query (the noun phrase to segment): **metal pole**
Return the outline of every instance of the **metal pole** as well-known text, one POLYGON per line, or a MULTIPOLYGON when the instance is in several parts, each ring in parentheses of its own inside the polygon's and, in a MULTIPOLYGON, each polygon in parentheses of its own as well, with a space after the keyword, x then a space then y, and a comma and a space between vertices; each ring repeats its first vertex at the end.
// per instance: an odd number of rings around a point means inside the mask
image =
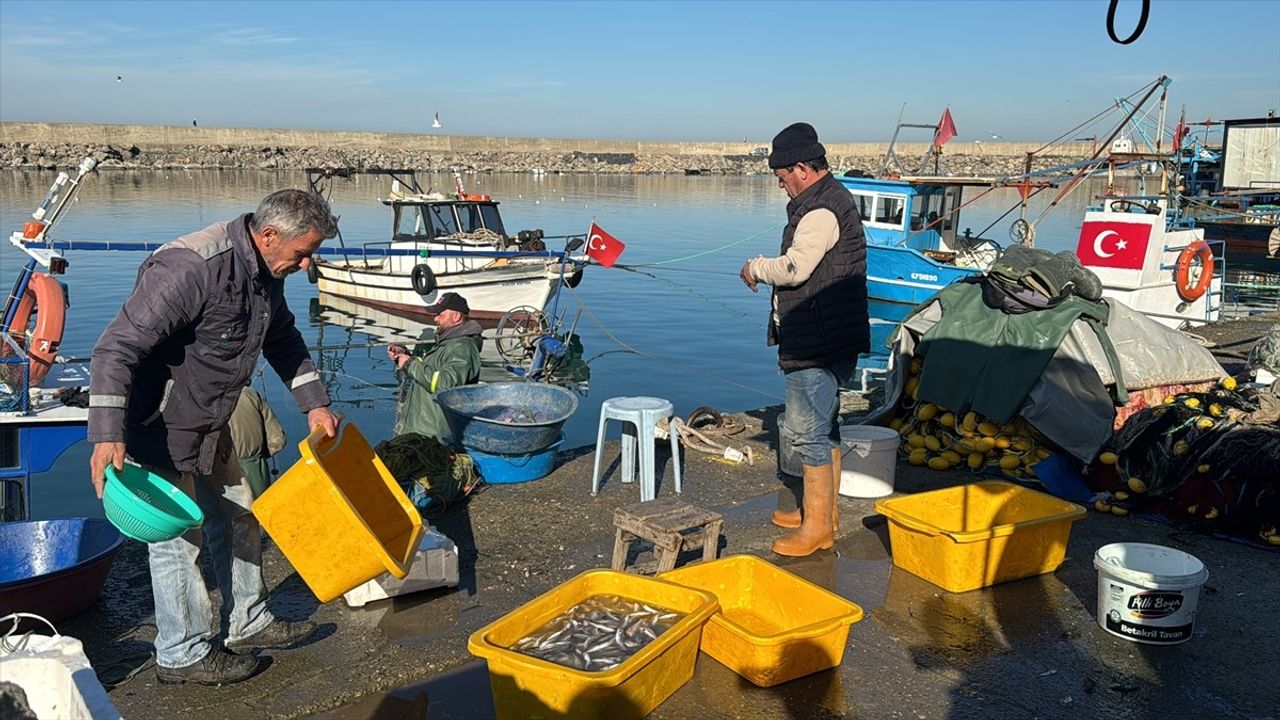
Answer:
POLYGON ((0 331, 9 332, 18 304, 25 293, 30 278, 35 269, 36 262, 33 258, 25 265, 16 282, 9 298, 7 299, 3 316, 3 321, 0 325, 0 331))

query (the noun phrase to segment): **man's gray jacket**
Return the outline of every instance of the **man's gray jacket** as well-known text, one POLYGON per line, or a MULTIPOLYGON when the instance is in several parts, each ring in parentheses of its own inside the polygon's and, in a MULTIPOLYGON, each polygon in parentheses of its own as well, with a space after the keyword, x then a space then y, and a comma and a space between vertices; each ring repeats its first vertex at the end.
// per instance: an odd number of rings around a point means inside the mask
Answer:
POLYGON ((263 267, 248 231, 249 213, 228 223, 219 223, 166 244, 142 263, 133 292, 100 337, 92 356, 88 437, 89 442, 125 442, 128 455, 140 462, 171 467, 180 471, 210 473, 241 390, 248 383, 261 353, 290 390, 303 413, 331 403, 284 298, 284 281, 275 278, 263 267))

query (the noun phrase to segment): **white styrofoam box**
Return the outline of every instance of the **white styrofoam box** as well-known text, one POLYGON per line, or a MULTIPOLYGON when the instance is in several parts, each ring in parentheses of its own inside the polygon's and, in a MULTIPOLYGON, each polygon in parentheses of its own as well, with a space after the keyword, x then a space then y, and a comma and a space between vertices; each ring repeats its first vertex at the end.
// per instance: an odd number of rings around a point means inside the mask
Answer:
POLYGON ((15 683, 25 691, 29 707, 40 718, 56 718, 70 720, 120 720, 120 715, 108 698, 83 650, 82 642, 72 637, 60 635, 46 636, 32 634, 13 652, 0 651, 0 680, 15 683))
POLYGON ((454 587, 459 583, 458 560, 458 551, 454 542, 434 528, 429 526, 424 533, 408 573, 404 579, 398 579, 388 573, 367 582, 345 593, 343 598, 351 608, 362 607, 370 602, 441 587, 454 587))

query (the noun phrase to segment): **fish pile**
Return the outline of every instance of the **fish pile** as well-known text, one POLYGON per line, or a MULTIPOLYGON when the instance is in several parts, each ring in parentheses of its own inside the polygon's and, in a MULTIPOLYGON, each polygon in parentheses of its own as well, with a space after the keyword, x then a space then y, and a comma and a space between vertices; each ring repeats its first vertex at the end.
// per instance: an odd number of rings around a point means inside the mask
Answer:
POLYGON ((535 408, 524 406, 495 405, 486 407, 475 413, 475 417, 492 420, 506 424, 536 424, 548 421, 535 408))
POLYGON ((585 600, 514 644, 512 650, 574 669, 593 672, 608 670, 623 662, 655 639, 679 620, 683 614, 613 595, 596 595, 585 600))

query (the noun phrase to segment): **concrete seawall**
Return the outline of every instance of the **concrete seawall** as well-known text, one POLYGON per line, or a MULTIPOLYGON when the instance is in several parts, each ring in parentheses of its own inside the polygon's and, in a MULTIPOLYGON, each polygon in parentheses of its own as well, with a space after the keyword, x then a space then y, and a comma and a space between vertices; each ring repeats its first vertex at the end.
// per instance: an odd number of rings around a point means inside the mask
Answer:
MULTIPOLYGON (((294 169, 323 164, 404 167, 425 170, 465 169, 486 172, 524 172, 538 167, 551 172, 744 174, 768 172, 764 156, 770 140, 731 142, 553 139, 209 127, 10 122, 0 123, 0 167, 60 168, 76 164, 85 154, 100 153, 104 167, 141 168, 202 167, 219 168, 294 169)), ((945 168, 953 174, 1011 174, 1021 171, 1024 154, 1039 149, 1043 143, 1015 142, 963 142, 955 139, 945 147, 945 168)), ((888 143, 825 142, 833 167, 877 171, 888 143)), ((1071 143, 1037 163, 1037 167, 1085 157, 1092 149, 1087 143, 1071 143)), ((918 161, 929 148, 925 142, 899 144, 895 152, 909 164, 918 161)))
MULTIPOLYGON (((559 139, 407 134, 243 128, 214 128, 173 126, 0 122, 0 143, 7 145, 18 143, 136 145, 142 148, 211 145, 268 146, 289 148, 320 147, 387 149, 433 153, 479 153, 502 152, 527 153, 623 153, 641 155, 748 155, 755 149, 769 146, 769 139, 743 142, 719 142, 559 139)), ((945 147, 950 154, 1020 157, 1043 146, 1038 142, 968 142, 954 140, 945 147)), ((843 156, 884 155, 888 143, 825 142, 829 154, 843 156)), ((905 143, 898 146, 903 157, 920 156, 927 148, 927 143, 905 143)), ((1089 151, 1087 144, 1079 143, 1083 155, 1089 151)))

